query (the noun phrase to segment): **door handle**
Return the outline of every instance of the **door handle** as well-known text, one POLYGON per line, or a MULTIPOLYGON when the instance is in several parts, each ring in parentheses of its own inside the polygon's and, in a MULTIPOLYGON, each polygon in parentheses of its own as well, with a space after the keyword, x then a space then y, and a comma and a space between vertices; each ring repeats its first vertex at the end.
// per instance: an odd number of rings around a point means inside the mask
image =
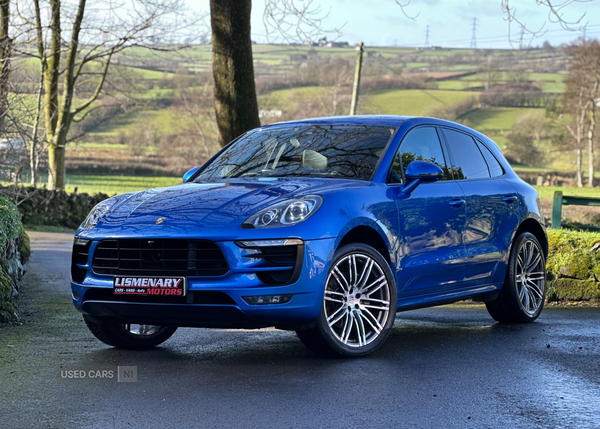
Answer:
POLYGON ((449 202, 450 206, 454 207, 458 207, 463 205, 464 203, 465 205, 465 200, 463 199, 454 199, 449 202))
POLYGON ((513 195, 505 195, 507 196, 503 196, 502 199, 505 203, 509 204, 517 200, 517 196, 513 195))

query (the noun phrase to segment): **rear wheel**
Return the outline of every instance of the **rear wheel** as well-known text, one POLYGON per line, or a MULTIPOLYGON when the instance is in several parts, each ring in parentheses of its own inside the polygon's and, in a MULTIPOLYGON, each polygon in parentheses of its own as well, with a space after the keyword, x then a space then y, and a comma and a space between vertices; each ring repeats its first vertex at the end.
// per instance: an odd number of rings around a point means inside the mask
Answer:
POLYGON ((297 331, 297 335, 308 348, 317 353, 325 356, 352 357, 364 356, 376 350, 386 339, 393 325, 396 313, 397 299, 396 286, 390 269, 385 259, 373 247, 360 243, 353 243, 340 248, 335 254, 327 280, 321 312, 317 324, 313 329, 297 331))
POLYGON ((533 322, 540 314, 544 306, 546 287, 545 289, 546 265, 545 257, 539 242, 533 234, 526 232, 517 237, 512 249, 505 281, 498 297, 493 301, 486 303, 487 310, 495 320, 502 323, 526 323, 533 322))
POLYGON ((85 322, 92 334, 98 339, 108 345, 124 349, 131 349, 138 350, 151 348, 162 343, 171 337, 178 327, 141 324, 124 324, 90 321, 84 316, 85 322))

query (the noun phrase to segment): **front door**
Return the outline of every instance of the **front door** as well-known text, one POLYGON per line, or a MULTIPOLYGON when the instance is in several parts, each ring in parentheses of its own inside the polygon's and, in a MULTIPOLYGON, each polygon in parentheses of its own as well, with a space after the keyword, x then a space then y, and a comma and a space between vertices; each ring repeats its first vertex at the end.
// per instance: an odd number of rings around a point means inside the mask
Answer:
POLYGON ((413 129, 404 137, 390 173, 390 189, 397 203, 399 216, 399 225, 398 270, 396 278, 400 298, 404 298, 439 292, 457 287, 464 277, 464 266, 466 254, 462 240, 466 218, 466 207, 464 193, 458 184, 453 180, 446 163, 436 128, 427 126, 413 129), (399 185, 403 181, 406 167, 412 160, 422 160, 432 162, 441 167, 445 174, 443 180, 433 183, 422 183, 409 195, 402 193, 399 185))

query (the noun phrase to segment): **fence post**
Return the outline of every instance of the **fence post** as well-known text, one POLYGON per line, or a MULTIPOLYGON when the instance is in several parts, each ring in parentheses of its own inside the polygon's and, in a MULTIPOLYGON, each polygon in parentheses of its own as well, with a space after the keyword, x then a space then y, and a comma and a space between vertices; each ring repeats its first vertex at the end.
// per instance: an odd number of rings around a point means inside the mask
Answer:
POLYGON ((562 205, 563 193, 560 191, 555 191, 554 195, 553 204, 551 229, 560 229, 561 225, 562 205))
POLYGON ((356 106, 357 108, 359 90, 362 62, 364 46, 363 42, 359 42, 361 43, 356 47, 357 53, 357 60, 354 80, 350 111, 350 115, 356 115, 356 106))

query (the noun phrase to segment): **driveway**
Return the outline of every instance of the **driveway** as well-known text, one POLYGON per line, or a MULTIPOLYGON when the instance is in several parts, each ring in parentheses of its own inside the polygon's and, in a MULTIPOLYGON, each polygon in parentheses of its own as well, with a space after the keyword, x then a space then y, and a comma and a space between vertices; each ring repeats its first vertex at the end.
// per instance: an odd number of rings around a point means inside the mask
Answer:
POLYGON ((368 358, 349 360, 322 359, 309 352, 292 333, 268 329, 252 331, 181 329, 161 347, 143 352, 115 350, 99 342, 89 332, 70 302, 69 270, 72 235, 56 233, 31 233, 34 251, 22 290, 23 325, 0 328, 0 427, 5 428, 312 428, 316 427, 339 428, 357 427, 374 428, 600 428, 600 308, 548 307, 535 324, 505 326, 494 323, 482 305, 464 304, 400 313, 386 345, 368 358), (118 382, 118 367, 135 367, 135 372, 127 372, 118 382))

